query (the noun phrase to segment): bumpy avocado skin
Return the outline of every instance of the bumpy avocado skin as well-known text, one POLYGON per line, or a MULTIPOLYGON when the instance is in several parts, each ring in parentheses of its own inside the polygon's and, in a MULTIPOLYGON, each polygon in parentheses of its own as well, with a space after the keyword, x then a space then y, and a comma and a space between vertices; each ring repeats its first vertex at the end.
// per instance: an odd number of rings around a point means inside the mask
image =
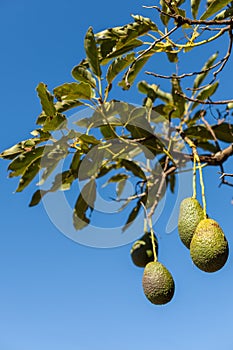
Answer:
POLYGON ((228 258, 229 250, 228 243, 221 228, 215 220, 211 219, 204 219, 198 225, 190 245, 190 254, 193 261, 196 266, 200 269, 206 272, 214 272, 220 270, 225 264, 228 258))
MULTIPOLYGON (((153 248, 151 238, 151 233, 149 232, 144 234, 141 238, 134 243, 131 249, 130 254, 133 262, 136 266, 141 267, 145 267, 149 262, 154 261, 153 248)), ((158 242, 156 237, 154 234, 155 239, 156 249, 156 253, 158 256, 158 242)))
POLYGON ((151 262, 146 265, 144 272, 142 281, 144 293, 150 302, 157 305, 161 305, 170 302, 174 295, 175 287, 174 281, 172 276, 165 266, 158 262, 151 262))
POLYGON ((191 197, 187 197, 189 198, 186 198, 181 202, 178 223, 178 230, 180 238, 183 243, 188 249, 190 248, 190 244, 196 228, 200 221, 204 219, 204 215, 203 210, 198 200, 191 197))

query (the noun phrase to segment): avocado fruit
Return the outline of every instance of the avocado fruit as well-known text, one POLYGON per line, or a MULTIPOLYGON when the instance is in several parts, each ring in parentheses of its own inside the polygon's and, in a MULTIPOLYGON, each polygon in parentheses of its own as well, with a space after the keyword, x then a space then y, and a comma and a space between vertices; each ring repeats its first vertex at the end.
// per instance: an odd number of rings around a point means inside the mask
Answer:
MULTIPOLYGON (((130 254, 133 262, 136 266, 140 267, 144 267, 150 262, 155 260, 154 258, 152 242, 151 238, 151 234, 150 232, 146 232, 141 238, 134 243, 131 249, 130 254)), ((154 238, 156 249, 156 253, 158 256, 158 242, 156 237, 154 234, 154 238)))
POLYGON ((183 200, 180 205, 179 217, 178 222, 178 231, 180 238, 183 243, 188 249, 190 248, 190 244, 196 228, 200 221, 204 219, 204 214, 203 209, 197 199, 190 197, 188 197, 183 200))
POLYGON ((211 219, 203 219, 198 225, 195 232, 190 245, 190 253, 192 260, 197 267, 202 270, 206 272, 214 272, 220 270, 225 264, 228 258, 229 253, 229 249, 227 240, 220 226, 215 220, 211 219))
POLYGON ((144 293, 147 298, 152 304, 159 305, 165 304, 171 301, 173 297, 175 289, 175 284, 173 278, 171 274, 164 265, 157 261, 154 261, 147 264, 144 270, 142 282, 144 293))

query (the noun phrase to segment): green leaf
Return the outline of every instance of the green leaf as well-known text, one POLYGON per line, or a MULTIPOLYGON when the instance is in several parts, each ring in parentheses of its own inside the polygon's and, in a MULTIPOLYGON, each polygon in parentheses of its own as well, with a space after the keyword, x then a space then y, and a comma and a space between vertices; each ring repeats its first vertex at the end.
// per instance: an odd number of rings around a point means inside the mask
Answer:
POLYGON ((166 54, 169 61, 169 62, 176 63, 178 62, 178 54, 174 51, 172 46, 166 46, 166 50, 165 48, 164 51, 166 54))
POLYGON ((113 126, 120 126, 123 124, 122 123, 117 115, 119 113, 122 104, 114 101, 112 101, 104 104, 96 109, 91 117, 87 118, 84 118, 74 123, 78 125, 78 126, 85 127, 89 127, 91 126, 93 128, 100 127, 104 125, 110 124, 113 126))
POLYGON ((4 150, 0 155, 1 158, 6 159, 13 159, 19 155, 20 154, 24 152, 24 148, 23 147, 22 142, 19 143, 13 146, 8 149, 4 150))
POLYGON ((134 53, 131 53, 124 57, 117 58, 112 62, 108 68, 108 69, 106 77, 108 84, 111 84, 114 79, 115 79, 117 75, 132 63, 134 59, 134 53))
POLYGON ((59 145, 59 141, 55 143, 52 145, 46 145, 45 151, 43 156, 41 160, 41 168, 45 169, 41 176, 40 180, 39 185, 42 185, 45 181, 52 173, 55 169, 61 160, 65 158, 67 156, 68 152, 68 144, 62 144, 62 140, 60 140, 60 144, 59 145))
POLYGON ((43 125, 43 130, 46 131, 54 131, 60 129, 65 128, 67 124, 67 119, 63 114, 57 113, 56 115, 52 117, 48 117, 43 125))
POLYGON ((17 187, 16 192, 20 192, 24 190, 27 187, 37 174, 41 168, 41 158, 38 158, 27 167, 21 178, 19 182, 18 189, 17 187))
POLYGON ((144 44, 143 43, 141 40, 136 39, 132 41, 130 41, 130 43, 122 45, 119 49, 111 51, 108 55, 107 54, 101 63, 104 64, 108 63, 109 60, 113 58, 116 58, 131 51, 140 46, 144 44))
POLYGON ((111 58, 116 57, 125 53, 133 50, 134 48, 143 44, 142 42, 136 39, 150 31, 158 31, 156 24, 149 19, 142 16, 137 15, 133 15, 134 23, 130 23, 121 27, 116 27, 108 29, 96 34, 97 41, 100 45, 100 50, 103 58, 111 58))
POLYGON ((107 184, 111 183, 120 182, 120 181, 128 179, 128 175, 123 173, 119 173, 119 174, 114 175, 110 178, 107 180, 106 184, 103 185, 104 188, 107 184))
POLYGON ((111 128, 110 125, 103 125, 105 126, 101 126, 100 129, 101 132, 105 139, 106 140, 113 138, 117 137, 116 136, 115 132, 114 134, 115 127, 112 126, 111 128))
POLYGON ((212 127, 213 130, 217 139, 223 141, 223 142, 232 143, 233 141, 233 125, 231 124, 225 123, 221 123, 223 124, 216 125, 212 127))
POLYGON ((72 183, 75 179, 75 178, 71 170, 67 170, 63 172, 56 175, 52 185, 50 189, 48 190, 42 190, 40 189, 35 192, 32 197, 31 201, 29 205, 31 207, 36 205, 39 204, 39 203, 43 197, 45 195, 50 192, 54 192, 59 190, 64 191, 69 190, 72 184, 72 183))
POLYGON ((36 123, 38 125, 43 125, 47 119, 48 117, 43 111, 42 112, 38 117, 36 123))
POLYGON ((84 186, 77 200, 74 208, 73 219, 73 223, 76 230, 80 230, 86 226, 90 223, 90 218, 87 217, 87 211, 89 208, 91 212, 93 211, 96 198, 96 184, 94 180, 91 180, 84 186))
POLYGON ((100 144, 100 141, 98 140, 93 136, 91 135, 83 134, 79 136, 79 139, 83 141, 84 143, 91 144, 95 145, 100 144))
POLYGON ((196 124, 196 122, 200 120, 203 115, 203 110, 198 110, 187 122, 186 120, 186 124, 190 127, 196 124))
POLYGON ((29 204, 29 207, 32 207, 38 205, 41 200, 43 197, 47 192, 47 191, 42 190, 38 189, 33 195, 29 204))
POLYGON ((144 180, 146 180, 146 176, 141 168, 137 165, 135 161, 130 161, 125 159, 121 159, 120 161, 120 165, 124 167, 127 170, 133 173, 133 175, 140 178, 144 180))
POLYGON ((78 150, 73 156, 70 166, 70 169, 77 179, 78 176, 78 173, 79 167, 81 163, 81 154, 78 150))
POLYGON ((36 89, 41 102, 42 108, 46 115, 49 116, 53 116, 56 114, 56 110, 54 105, 53 102, 54 99, 52 95, 48 92, 47 87, 48 86, 43 83, 39 83, 36 89))
POLYGON ((233 16, 233 7, 229 8, 228 8, 220 12, 214 19, 215 20, 223 20, 225 19, 233 16))
MULTIPOLYGON (((215 84, 209 85, 200 92, 196 97, 197 100, 204 101, 214 94, 218 87, 219 83, 217 82, 213 83, 215 84)), ((191 109, 192 110, 200 104, 198 102, 194 102, 191 109)))
POLYGON ((121 118, 124 125, 128 131, 130 131, 132 138, 138 140, 138 144, 142 145, 141 149, 145 154, 147 158, 152 159, 156 154, 161 152, 164 146, 162 142, 154 133, 153 129, 147 119, 147 112, 145 106, 140 108, 134 108, 126 117, 122 115, 121 118))
POLYGON ((202 15, 200 19, 201 20, 205 20, 212 16, 217 12, 221 10, 226 6, 231 3, 231 0, 214 0, 207 9, 202 15))
POLYGON ((151 121, 155 122, 156 123, 163 122, 165 117, 167 121, 168 120, 174 118, 180 118, 180 114, 179 110, 175 107, 173 103, 171 104, 160 104, 158 105, 153 107, 152 110, 156 113, 152 113, 151 117, 151 121))
POLYGON ((85 51, 86 51, 87 58, 90 68, 93 72, 98 78, 101 78, 101 74, 102 74, 100 66, 99 57, 99 53, 98 51, 96 42, 92 27, 89 27, 89 28, 86 34, 84 42, 85 51))
POLYGON ((75 66, 72 71, 72 75, 74 78, 75 79, 81 82, 84 82, 90 85, 91 85, 92 88, 95 88, 96 86, 96 81, 92 75, 89 71, 84 65, 80 64, 76 66, 75 66))
POLYGON ((200 141, 213 140, 213 137, 209 130, 203 125, 195 125, 197 126, 192 126, 184 130, 184 134, 189 137, 189 138, 198 140, 200 141))
MULTIPOLYGON (((184 131, 184 134, 192 139, 197 140, 199 147, 200 143, 203 143, 201 147, 204 149, 209 150, 211 146, 207 145, 205 149, 203 144, 208 140, 213 140, 213 137, 210 131, 203 125, 195 125, 197 126, 192 126, 184 131)), ((232 143, 233 141, 233 124, 223 123, 222 124, 212 125, 211 127, 217 139, 224 142, 228 143, 232 143)))
POLYGON ((100 56, 100 60, 101 64, 104 64, 108 62, 108 59, 106 62, 105 59, 106 57, 113 52, 113 50, 116 44, 116 40, 110 37, 111 38, 107 38, 104 36, 100 39, 98 39, 98 32, 96 35, 98 45, 99 43, 100 56))
POLYGON ((125 232, 134 221, 138 215, 140 211, 142 199, 139 199, 136 204, 132 211, 131 211, 125 224, 123 228, 122 227, 122 232, 125 232))
POLYGON ((116 193, 118 198, 120 197, 124 189, 127 182, 127 178, 125 179, 120 180, 117 184, 116 191, 116 193))
POLYGON ((46 146, 42 146, 34 149, 28 152, 25 152, 21 154, 9 164, 8 168, 11 172, 9 176, 12 177, 18 176, 24 173, 27 167, 38 158, 41 158, 43 154, 45 147, 46 146))
POLYGON ((198 147, 204 150, 212 153, 216 153, 217 151, 216 145, 215 145, 212 143, 207 141, 203 142, 199 141, 197 142, 196 143, 197 147, 198 147))
POLYGON ((73 108, 76 107, 83 105, 83 103, 77 100, 62 100, 64 101, 59 101, 55 103, 55 107, 57 111, 57 112, 61 113, 73 108))
POLYGON ((138 59, 132 67, 130 68, 129 73, 126 73, 123 78, 121 82, 117 85, 122 86, 123 90, 128 90, 131 86, 135 80, 137 76, 146 63, 148 61, 149 57, 143 57, 139 59, 138 59), (128 78, 126 82, 126 74, 128 78))
POLYGON ((196 19, 197 17, 197 15, 200 3, 200 0, 191 0, 191 9, 193 18, 196 19))
MULTIPOLYGON (((135 24, 133 24, 134 29, 138 28, 137 31, 138 35, 141 35, 147 33, 149 30, 154 31, 158 31, 157 25, 149 18, 144 17, 140 15, 132 15, 133 19, 135 20, 135 24)), ((134 33, 131 34, 134 35, 134 33)))
POLYGON ((56 175, 51 188, 50 188, 49 192, 54 192, 60 190, 60 191, 64 191, 69 190, 75 178, 71 170, 67 170, 63 172, 56 175))
POLYGON ((44 141, 42 137, 42 139, 38 138, 33 138, 23 141, 22 141, 15 145, 5 150, 0 154, 0 158, 7 159, 13 159, 17 157, 19 155, 24 152, 28 152, 32 150, 36 145, 37 144, 44 141))
MULTIPOLYGON (((166 1, 162 0, 160 0, 160 3, 162 7, 162 11, 169 15, 166 15, 162 13, 160 16, 161 19, 164 25, 167 26, 170 19, 169 14, 171 14, 171 11, 166 1)), ((171 2, 171 3, 174 13, 172 14, 176 13, 177 15, 181 15, 181 9, 178 7, 186 0, 179 0, 181 1, 175 0, 171 2)))
POLYGON ((138 88, 140 92, 148 95, 149 96, 154 97, 154 93, 155 95, 155 97, 158 98, 167 103, 171 103, 173 102, 172 95, 169 93, 165 92, 159 88, 159 86, 155 84, 149 84, 145 81, 142 81, 138 83, 138 88))
POLYGON ((138 90, 142 93, 146 94, 148 99, 149 98, 152 102, 152 103, 154 102, 157 96, 156 91, 154 90, 157 90, 152 87, 154 86, 149 84, 145 81, 142 81, 138 83, 138 90))
POLYGON ((54 93, 55 97, 59 100, 73 100, 84 99, 89 100, 94 97, 93 91, 90 85, 86 83, 82 82, 80 83, 67 83, 55 88, 54 93))
POLYGON ((117 162, 113 164, 107 164, 107 166, 105 161, 100 168, 100 169, 96 178, 99 178, 104 176, 110 172, 110 171, 115 170, 115 169, 121 167, 119 166, 118 166, 117 162))
POLYGON ((181 90, 180 82, 177 78, 173 77, 172 80, 172 95, 174 104, 176 108, 177 114, 176 112, 176 117, 181 118, 182 118, 185 111, 186 99, 181 96, 176 92, 183 93, 182 88, 181 90))
POLYGON ((38 184, 39 185, 41 186, 45 182, 47 178, 51 175, 58 165, 61 159, 65 157, 63 156, 59 157, 61 158, 53 159, 49 159, 51 160, 46 159, 45 161, 44 157, 42 162, 43 164, 43 168, 45 168, 41 176, 40 180, 38 184))
MULTIPOLYGON (((204 73, 198 74, 194 81, 194 83, 193 88, 196 89, 201 85, 203 81, 209 73, 211 71, 207 71, 204 73)), ((203 71, 207 70, 212 66, 216 59, 218 55, 218 52, 217 52, 210 57, 202 68, 201 71, 203 71)))

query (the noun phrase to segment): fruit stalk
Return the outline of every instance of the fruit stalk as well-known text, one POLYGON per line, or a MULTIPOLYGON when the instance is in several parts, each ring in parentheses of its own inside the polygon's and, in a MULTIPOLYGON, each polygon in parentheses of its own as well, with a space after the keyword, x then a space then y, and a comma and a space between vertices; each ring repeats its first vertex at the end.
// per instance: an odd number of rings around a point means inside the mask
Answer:
POLYGON ((206 207, 205 190, 203 176, 202 168, 201 164, 200 159, 197 153, 196 154, 196 155, 199 167, 200 183, 201 188, 202 200, 204 216, 205 220, 207 217, 206 207))
POLYGON ((193 197, 195 200, 197 195, 196 190, 196 157, 194 157, 193 164, 193 197))
MULTIPOLYGON (((204 216, 204 218, 207 218, 206 204, 205 193, 205 189, 203 177, 202 168, 201 162, 197 151, 196 146, 193 142, 193 141, 183 134, 183 131, 179 131, 181 136, 188 145, 192 148, 193 156, 193 161, 198 163, 199 172, 200 180, 201 191, 202 197, 202 201, 204 216)), ((196 188, 195 186, 194 193, 195 194, 196 192, 196 188)))
POLYGON ((157 262, 157 259, 156 246, 155 240, 154 233, 152 226, 152 221, 150 217, 149 222, 151 237, 153 251, 154 261, 157 262))

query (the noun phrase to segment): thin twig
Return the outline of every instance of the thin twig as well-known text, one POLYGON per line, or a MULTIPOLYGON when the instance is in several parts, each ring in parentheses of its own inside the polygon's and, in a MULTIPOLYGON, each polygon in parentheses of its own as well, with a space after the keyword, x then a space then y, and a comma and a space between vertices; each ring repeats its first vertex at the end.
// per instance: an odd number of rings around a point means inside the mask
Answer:
POLYGON ((179 75, 172 75, 168 76, 162 75, 152 72, 145 72, 145 74, 154 76, 155 77, 167 79, 177 78, 178 79, 182 79, 186 77, 190 77, 195 75, 199 75, 207 72, 215 68, 219 65, 224 61, 224 58, 212 66, 201 71, 196 72, 186 73, 179 75))
POLYGON ((174 172, 175 171, 177 167, 174 165, 173 164, 170 168, 169 167, 165 173, 164 171, 161 177, 161 180, 156 196, 155 200, 151 208, 149 213, 148 214, 148 218, 150 218, 152 217, 159 202, 162 192, 163 187, 167 176, 174 172))
POLYGON ((191 25, 202 25, 200 24, 209 25, 227 25, 232 24, 232 18, 228 20, 200 20, 192 19, 176 14, 168 13, 164 11, 163 11, 157 6, 142 6, 145 8, 150 9, 154 8, 155 9, 162 14, 168 17, 172 18, 177 21, 180 25, 186 24, 191 25))
MULTIPOLYGON (((221 148, 217 138, 214 131, 208 122, 204 117, 203 115, 202 118, 201 118, 205 125, 207 129, 211 134, 213 138, 216 148, 217 151, 220 152, 221 152, 221 148)), ((220 166, 220 169, 221 173, 224 173, 224 168, 222 163, 218 166, 220 166)), ((224 177, 222 180, 222 184, 224 181, 224 177)))
POLYGON ((221 178, 221 184, 223 184, 227 185, 231 187, 233 187, 233 183, 230 182, 225 179, 226 176, 231 177, 233 177, 233 174, 225 173, 221 173, 220 180, 221 178))
MULTIPOLYGON (((217 166, 224 163, 229 157, 233 156, 233 143, 227 147, 219 152, 217 152, 214 154, 205 154, 199 155, 199 156, 201 163, 207 163, 207 165, 212 166, 217 166)), ((189 154, 185 154, 181 152, 173 151, 173 157, 176 157, 177 160, 188 160, 192 161, 193 160, 193 156, 189 154)), ((183 135, 185 136, 185 131, 183 135)))
POLYGON ((220 178, 228 176, 229 177, 233 177, 233 174, 229 173, 221 173, 221 174, 220 178))
POLYGON ((191 98, 180 92, 176 90, 176 94, 191 102, 196 102, 200 104, 209 105, 223 105, 231 103, 233 103, 233 100, 225 100, 217 101, 201 100, 193 98, 191 98))
POLYGON ((175 27, 171 29, 168 33, 165 34, 161 37, 153 42, 149 47, 140 54, 137 57, 132 63, 126 73, 125 78, 125 82, 127 87, 130 87, 130 82, 129 84, 128 79, 129 75, 137 61, 141 59, 144 55, 148 54, 158 43, 162 41, 168 37, 173 33, 179 28, 179 25, 176 25, 175 27))
POLYGON ((228 30, 230 40, 229 41, 229 45, 228 50, 222 61, 223 61, 221 65, 218 70, 213 73, 214 78, 213 79, 210 83, 211 84, 216 80, 217 76, 223 69, 229 59, 229 58, 231 54, 233 41, 233 37, 231 27, 230 25, 229 32, 228 30))

